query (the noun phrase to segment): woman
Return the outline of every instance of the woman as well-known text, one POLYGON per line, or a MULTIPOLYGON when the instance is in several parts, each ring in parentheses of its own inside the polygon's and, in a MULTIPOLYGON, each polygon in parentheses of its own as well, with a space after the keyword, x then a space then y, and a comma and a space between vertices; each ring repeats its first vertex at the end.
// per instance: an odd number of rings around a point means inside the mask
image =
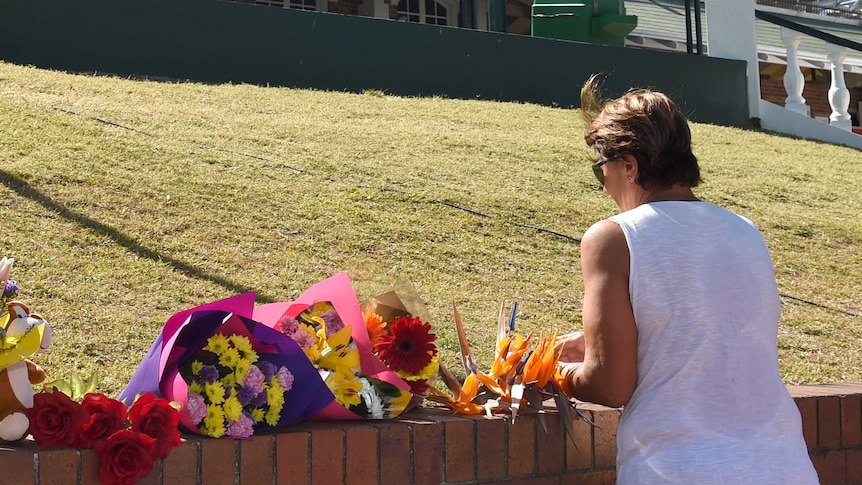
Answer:
POLYGON ((594 224, 582 237, 581 260, 584 280, 583 333, 565 337, 562 370, 572 397, 613 407, 624 407, 618 430, 617 478, 619 483, 715 483, 810 484, 818 481, 803 440, 800 415, 778 373, 777 334, 780 302, 770 255, 762 235, 748 219, 698 199, 691 190, 701 181, 698 163, 692 151, 687 120, 671 100, 661 93, 640 89, 600 106, 595 76, 581 91, 582 111, 587 122, 585 141, 595 152, 594 172, 605 191, 614 199, 622 213, 594 224))

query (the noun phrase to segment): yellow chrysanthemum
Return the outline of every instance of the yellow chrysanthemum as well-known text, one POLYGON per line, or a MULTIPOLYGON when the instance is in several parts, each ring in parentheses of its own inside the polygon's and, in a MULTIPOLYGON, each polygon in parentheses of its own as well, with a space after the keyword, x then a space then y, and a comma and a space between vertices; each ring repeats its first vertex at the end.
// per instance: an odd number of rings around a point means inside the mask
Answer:
POLYGON ((411 374, 405 371, 397 371, 397 374, 404 379, 410 381, 423 380, 427 380, 436 375, 439 369, 439 364, 438 357, 434 354, 430 363, 421 370, 419 374, 411 374))
POLYGON ((278 382, 276 377, 273 377, 270 382, 266 389, 267 395, 267 404, 271 407, 277 406, 280 407, 284 402, 284 392, 278 382))
POLYGON ((280 417, 280 413, 281 407, 276 408, 271 408, 267 411, 265 415, 265 419, 266 423, 272 426, 277 425, 280 417))
POLYGON ((208 383, 204 385, 204 389, 207 397, 210 404, 217 405, 224 403, 225 389, 221 382, 217 381, 212 383, 208 383))
POLYGON ((204 363, 198 360, 194 360, 191 365, 191 371, 194 375, 198 375, 201 371, 203 367, 204 363))
POLYGON ((196 381, 193 381, 189 384, 188 389, 189 393, 200 394, 198 395, 203 395, 204 391, 203 387, 200 383, 196 381))
POLYGON ((242 405, 236 396, 236 393, 234 393, 225 400, 223 407, 225 416, 232 421, 238 421, 243 411, 242 405))
POLYGON ((226 388, 231 388, 235 386, 236 384, 236 379, 234 373, 230 373, 226 375, 220 380, 220 381, 222 385, 226 388))
POLYGON ((231 347, 222 352, 219 358, 219 364, 226 367, 233 369, 237 364, 240 359, 239 351, 235 348, 231 347))
POLYGON ((255 424, 257 424, 264 420, 265 414, 264 410, 260 408, 253 408, 250 413, 253 420, 255 424))
POLYGON ((252 349, 251 343, 247 337, 242 335, 235 334, 230 337, 230 341, 234 347, 243 352, 251 351, 252 349))
POLYGON ((207 346, 203 349, 219 355, 220 355, 229 348, 228 339, 224 335, 216 333, 208 339, 207 346))
POLYGON ((235 380, 242 383, 245 379, 253 363, 246 359, 242 358, 237 362, 235 369, 235 380))
POLYGON ((206 435, 216 438, 223 437, 226 431, 224 424, 224 412, 220 407, 211 405, 207 407, 207 416, 203 419, 203 424, 200 429, 206 435))

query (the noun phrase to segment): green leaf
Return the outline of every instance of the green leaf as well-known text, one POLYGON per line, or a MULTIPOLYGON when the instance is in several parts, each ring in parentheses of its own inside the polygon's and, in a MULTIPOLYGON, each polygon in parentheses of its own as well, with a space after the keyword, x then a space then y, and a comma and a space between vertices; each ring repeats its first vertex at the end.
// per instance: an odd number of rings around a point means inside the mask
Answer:
POLYGON ((99 380, 98 374, 92 374, 83 384, 83 392, 82 397, 88 393, 95 393, 99 380))
POLYGON ((54 392, 60 392, 72 398, 72 390, 69 384, 62 380, 58 380, 43 384, 43 389, 53 389, 54 392))
POLYGON ((73 400, 78 401, 82 400, 84 393, 84 383, 80 376, 76 373, 73 373, 70 377, 70 383, 72 395, 70 396, 73 400))

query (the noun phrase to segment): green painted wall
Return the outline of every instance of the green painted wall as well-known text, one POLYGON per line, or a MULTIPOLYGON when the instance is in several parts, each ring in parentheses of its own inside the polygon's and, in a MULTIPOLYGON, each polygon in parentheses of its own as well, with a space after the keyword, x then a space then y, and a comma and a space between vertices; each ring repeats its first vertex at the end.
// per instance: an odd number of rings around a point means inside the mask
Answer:
POLYGON ((577 107, 580 84, 593 72, 608 73, 607 94, 618 94, 631 87, 652 87, 670 94, 695 121, 742 126, 750 125, 746 103, 745 67, 743 62, 669 53, 605 46, 340 15, 297 11, 214 0, 0 0, 0 60, 62 70, 187 79, 209 82, 248 83, 352 91, 375 89, 398 95, 440 95, 456 98, 479 98, 577 107))

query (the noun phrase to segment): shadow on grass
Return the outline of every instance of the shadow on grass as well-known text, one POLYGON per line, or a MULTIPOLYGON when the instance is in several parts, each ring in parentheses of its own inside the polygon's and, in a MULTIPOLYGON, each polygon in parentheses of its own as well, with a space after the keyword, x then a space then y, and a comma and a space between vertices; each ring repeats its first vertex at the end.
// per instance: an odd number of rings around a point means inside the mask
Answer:
MULTIPOLYGON (((69 221, 73 222, 84 228, 91 230, 101 235, 108 237, 137 256, 161 263, 166 263, 176 270, 190 277, 214 283, 234 293, 244 293, 253 290, 219 276, 207 273, 186 263, 159 253, 139 244, 116 229, 68 209, 59 205, 24 181, 0 168, 0 182, 21 196, 36 202, 46 209, 69 221)), ((259 303, 270 303, 276 301, 270 297, 257 292, 256 298, 259 303)))

